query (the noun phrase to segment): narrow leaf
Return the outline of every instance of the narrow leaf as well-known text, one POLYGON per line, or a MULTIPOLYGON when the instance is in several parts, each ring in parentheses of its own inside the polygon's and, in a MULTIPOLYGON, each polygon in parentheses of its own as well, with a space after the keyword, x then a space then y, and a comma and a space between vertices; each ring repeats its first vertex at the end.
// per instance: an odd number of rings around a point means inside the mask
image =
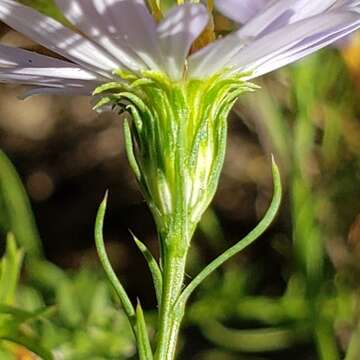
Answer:
POLYGON ((162 289, 162 273, 158 264, 156 260, 151 253, 144 243, 142 243, 131 231, 131 234, 137 246, 142 253, 148 264, 152 277, 155 289, 158 306, 160 306, 161 301, 162 289))
POLYGON ((190 283, 185 289, 178 299, 176 305, 183 306, 192 293, 198 286, 201 282, 217 269, 225 262, 251 244, 260 236, 261 236, 270 225, 274 219, 280 207, 282 192, 281 182, 279 170, 273 158, 272 160, 272 170, 274 185, 274 192, 272 201, 268 210, 258 225, 243 239, 219 256, 204 268, 190 283))
POLYGON ((108 279, 115 291, 131 324, 134 328, 135 314, 135 310, 125 290, 120 282, 117 277, 112 267, 106 252, 103 236, 103 227, 107 204, 107 192, 98 210, 95 227, 95 241, 98 254, 101 263, 106 275, 108 279))
POLYGON ((137 305, 136 312, 136 325, 137 343, 139 356, 140 360, 152 360, 153 356, 150 343, 144 316, 142 308, 140 303, 139 300, 137 305))

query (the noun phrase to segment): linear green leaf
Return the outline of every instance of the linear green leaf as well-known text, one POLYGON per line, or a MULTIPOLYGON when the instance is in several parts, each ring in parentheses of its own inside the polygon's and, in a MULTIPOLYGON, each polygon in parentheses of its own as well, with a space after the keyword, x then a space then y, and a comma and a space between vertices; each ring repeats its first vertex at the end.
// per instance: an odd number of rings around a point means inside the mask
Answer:
POLYGON ((282 188, 279 170, 273 158, 272 161, 272 170, 274 185, 274 192, 272 201, 268 210, 258 225, 243 239, 219 256, 204 268, 190 283, 181 294, 177 301, 175 306, 183 306, 192 293, 202 281, 206 278, 225 262, 251 244, 260 236, 261 236, 270 225, 274 219, 279 209, 282 195, 282 188))
POLYGON ((144 243, 142 242, 131 232, 131 234, 137 246, 143 255, 147 262, 151 273, 155 289, 158 306, 160 306, 162 291, 162 273, 158 264, 156 260, 151 253, 144 243))
POLYGON ((103 227, 107 204, 107 192, 105 196, 99 207, 96 219, 95 230, 95 241, 98 254, 101 263, 107 277, 115 291, 131 324, 134 330, 135 320, 135 310, 124 288, 117 277, 112 267, 106 252, 103 236, 103 227))
POLYGON ((137 305, 136 312, 136 325, 137 343, 139 356, 140 360, 152 360, 153 356, 150 343, 144 316, 142 308, 140 303, 139 300, 137 305))

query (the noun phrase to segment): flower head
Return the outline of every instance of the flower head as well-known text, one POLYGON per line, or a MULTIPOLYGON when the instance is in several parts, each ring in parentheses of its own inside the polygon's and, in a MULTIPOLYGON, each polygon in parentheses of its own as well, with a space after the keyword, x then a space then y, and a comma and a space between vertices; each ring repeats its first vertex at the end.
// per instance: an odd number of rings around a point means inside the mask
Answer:
POLYGON ((131 114, 131 121, 124 121, 125 144, 129 161, 154 216, 160 233, 167 237, 179 231, 178 219, 185 223, 182 250, 186 249, 196 225, 215 193, 224 158, 226 143, 227 115, 239 95, 254 88, 249 80, 297 60, 335 41, 360 27, 360 0, 218 0, 218 8, 225 14, 241 24, 237 30, 224 37, 216 37, 211 10, 197 0, 173 7, 166 11, 158 7, 159 1, 131 0, 54 0, 70 23, 68 27, 13 0, 0 0, 0 20, 56 53, 64 59, 50 57, 0 44, 0 81, 21 83, 36 86, 24 96, 42 93, 65 94, 92 94, 100 98, 97 107, 109 106, 131 114))
POLYGON ((205 78, 225 69, 231 69, 232 73, 250 72, 249 78, 254 78, 297 60, 335 41, 360 27, 360 2, 356 0, 217 0, 217 6, 225 15, 242 24, 238 30, 209 44, 195 53, 190 52, 193 43, 203 31, 211 19, 211 15, 205 6, 197 2, 175 6, 164 14, 159 9, 155 20, 144 0, 56 0, 56 3, 75 30, 66 27, 60 23, 12 0, 0 0, 0 20, 66 59, 62 60, 7 46, 0 44, 0 81, 22 83, 36 86, 27 95, 45 92, 79 94, 90 94, 98 85, 114 80, 119 80, 113 71, 124 71, 140 75, 144 71, 152 70, 164 73, 171 79, 177 81, 184 78, 205 78))

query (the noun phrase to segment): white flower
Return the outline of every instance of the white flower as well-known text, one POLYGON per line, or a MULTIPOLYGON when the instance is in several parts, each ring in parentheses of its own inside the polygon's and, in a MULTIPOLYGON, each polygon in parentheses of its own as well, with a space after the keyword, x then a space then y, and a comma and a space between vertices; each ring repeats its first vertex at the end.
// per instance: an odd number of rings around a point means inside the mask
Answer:
POLYGON ((57 5, 72 24, 79 31, 73 31, 58 22, 12 0, 0 0, 0 20, 66 59, 61 60, 0 44, 0 81, 27 84, 36 86, 27 95, 50 92, 56 94, 89 94, 101 84, 120 79, 113 71, 122 70, 140 75, 143 70, 153 70, 165 73, 173 80, 180 80, 184 75, 190 78, 203 78, 227 68, 234 72, 251 72, 249 80, 295 61, 345 36, 360 27, 360 2, 348 0, 218 0, 218 7, 226 15, 243 24, 237 31, 210 44, 189 56, 191 46, 204 29, 209 19, 208 9, 201 4, 188 3, 173 7, 158 24, 152 16, 143 0, 56 0, 57 5))

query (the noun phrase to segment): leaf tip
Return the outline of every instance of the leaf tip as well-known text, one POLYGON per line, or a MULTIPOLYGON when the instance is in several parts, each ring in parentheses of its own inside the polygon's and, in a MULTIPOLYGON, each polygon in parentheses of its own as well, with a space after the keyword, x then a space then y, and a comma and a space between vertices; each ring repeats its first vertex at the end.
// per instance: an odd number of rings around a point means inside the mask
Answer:
POLYGON ((275 178, 279 178, 280 176, 279 168, 276 161, 274 154, 271 154, 272 170, 273 175, 275 178))
POLYGON ((109 190, 107 189, 104 195, 102 202, 105 206, 107 205, 109 194, 109 190))

